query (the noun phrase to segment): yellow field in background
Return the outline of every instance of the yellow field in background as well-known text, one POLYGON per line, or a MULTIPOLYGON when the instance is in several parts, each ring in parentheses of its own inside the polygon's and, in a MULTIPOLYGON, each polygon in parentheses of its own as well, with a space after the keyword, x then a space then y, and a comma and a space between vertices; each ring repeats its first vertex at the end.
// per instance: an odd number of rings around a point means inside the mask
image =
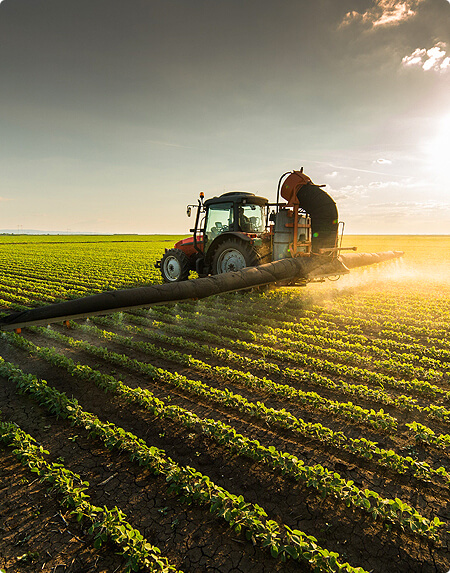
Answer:
POLYGON ((343 242, 343 247, 357 246, 357 252, 374 252, 394 250, 401 250, 405 252, 404 261, 408 263, 421 264, 427 264, 443 266, 449 266, 450 262, 450 235, 441 236, 401 235, 344 235, 343 242))

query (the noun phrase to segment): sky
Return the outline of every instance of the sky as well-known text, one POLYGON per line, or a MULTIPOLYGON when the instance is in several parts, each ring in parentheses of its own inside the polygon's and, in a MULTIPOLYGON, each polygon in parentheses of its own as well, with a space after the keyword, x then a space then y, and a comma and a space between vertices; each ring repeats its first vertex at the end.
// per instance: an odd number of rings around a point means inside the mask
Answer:
POLYGON ((300 167, 335 199, 347 234, 450 234, 450 0, 115 0, 1 0, 0 5, 0 230, 27 230, 114 233, 188 233, 194 222, 186 217, 186 204, 195 203, 201 190, 208 197, 235 190, 251 191, 274 201, 280 175, 300 167))

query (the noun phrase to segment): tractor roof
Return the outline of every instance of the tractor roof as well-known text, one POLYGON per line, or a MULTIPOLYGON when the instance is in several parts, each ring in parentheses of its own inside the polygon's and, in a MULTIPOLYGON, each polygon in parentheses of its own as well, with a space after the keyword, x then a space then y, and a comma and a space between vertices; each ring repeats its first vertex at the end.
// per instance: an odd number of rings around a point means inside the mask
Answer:
POLYGON ((216 197, 211 198, 205 201, 204 204, 207 207, 211 205, 230 202, 248 204, 265 205, 268 203, 268 199, 258 196, 253 193, 241 191, 237 191, 233 192, 228 192, 216 197))

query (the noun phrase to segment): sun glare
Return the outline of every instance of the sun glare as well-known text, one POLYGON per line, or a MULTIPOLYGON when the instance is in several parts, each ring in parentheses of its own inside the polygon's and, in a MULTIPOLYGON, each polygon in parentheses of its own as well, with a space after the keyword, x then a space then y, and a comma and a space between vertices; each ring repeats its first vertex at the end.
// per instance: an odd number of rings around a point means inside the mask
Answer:
POLYGON ((450 114, 447 114, 439 120, 435 134, 426 144, 425 149, 429 157, 430 164, 437 181, 441 184, 450 185, 450 171, 448 167, 448 163, 450 155, 450 114))

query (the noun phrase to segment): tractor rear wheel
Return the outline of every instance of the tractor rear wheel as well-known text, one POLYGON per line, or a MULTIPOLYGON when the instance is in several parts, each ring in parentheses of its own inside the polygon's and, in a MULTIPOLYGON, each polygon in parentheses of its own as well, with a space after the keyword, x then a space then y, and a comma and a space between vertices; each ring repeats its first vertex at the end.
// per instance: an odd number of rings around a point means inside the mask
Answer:
POLYGON ((212 260, 212 270, 213 274, 220 274, 233 271, 238 271, 246 267, 257 266, 259 263, 259 258, 255 250, 249 243, 236 239, 227 239, 217 249, 214 254, 212 260))
POLYGON ((169 249, 163 256, 161 260, 161 273, 165 282, 180 282, 188 279, 190 268, 190 264, 189 259, 185 253, 178 249, 169 249))

